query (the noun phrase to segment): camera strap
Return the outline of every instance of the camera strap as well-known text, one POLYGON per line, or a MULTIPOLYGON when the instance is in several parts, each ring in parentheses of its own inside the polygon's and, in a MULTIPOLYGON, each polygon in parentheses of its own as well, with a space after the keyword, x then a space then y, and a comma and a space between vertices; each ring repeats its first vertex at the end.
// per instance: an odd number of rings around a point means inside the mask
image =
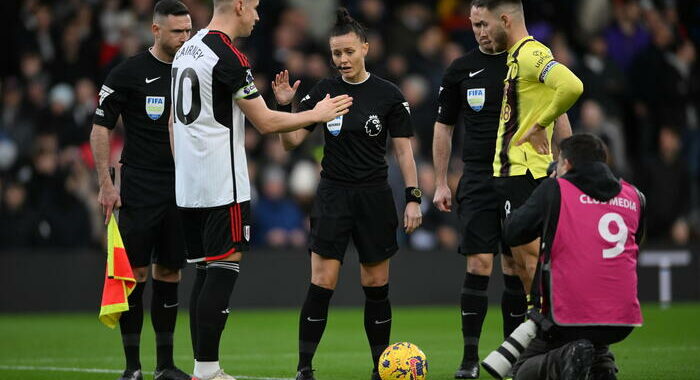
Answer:
POLYGON ((547 235, 549 231, 549 226, 552 216, 552 202, 548 202, 546 207, 540 240, 539 255, 538 263, 531 288, 530 297, 536 309, 542 310, 543 294, 542 290, 544 289, 546 278, 549 278, 549 274, 551 257, 551 247, 548 246, 547 239, 547 235), (545 279, 545 274, 547 275, 545 279))
POLYGON ((539 259, 531 288, 530 297, 533 303, 534 308, 527 311, 528 317, 538 325, 541 332, 548 336, 554 333, 554 323, 542 313, 543 291, 545 283, 549 277, 551 250, 547 243, 547 233, 550 231, 549 226, 552 216, 552 202, 548 202, 545 212, 539 250, 539 259))

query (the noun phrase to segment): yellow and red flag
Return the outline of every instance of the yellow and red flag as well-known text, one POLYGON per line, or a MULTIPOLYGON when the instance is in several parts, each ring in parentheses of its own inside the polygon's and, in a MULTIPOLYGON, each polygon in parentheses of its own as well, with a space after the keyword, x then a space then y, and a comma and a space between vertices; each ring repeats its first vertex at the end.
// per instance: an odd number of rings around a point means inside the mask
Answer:
POLYGON ((114 215, 112 214, 107 228, 108 234, 107 262, 105 279, 99 316, 99 320, 108 327, 115 328, 122 312, 129 310, 128 297, 135 287, 136 283, 124 246, 114 215))

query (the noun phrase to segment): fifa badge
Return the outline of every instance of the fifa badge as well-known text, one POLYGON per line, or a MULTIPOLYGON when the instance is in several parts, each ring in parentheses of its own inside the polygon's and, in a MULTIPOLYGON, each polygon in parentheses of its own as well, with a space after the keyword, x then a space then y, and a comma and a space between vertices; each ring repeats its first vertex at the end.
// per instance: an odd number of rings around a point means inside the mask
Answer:
POLYGON ((165 108, 165 97, 151 96, 146 96, 146 102, 145 106, 147 115, 153 120, 159 119, 163 113, 165 108))
POLYGON ((479 112, 483 107, 485 103, 485 88, 475 88, 467 90, 467 101, 470 106, 474 111, 479 112))

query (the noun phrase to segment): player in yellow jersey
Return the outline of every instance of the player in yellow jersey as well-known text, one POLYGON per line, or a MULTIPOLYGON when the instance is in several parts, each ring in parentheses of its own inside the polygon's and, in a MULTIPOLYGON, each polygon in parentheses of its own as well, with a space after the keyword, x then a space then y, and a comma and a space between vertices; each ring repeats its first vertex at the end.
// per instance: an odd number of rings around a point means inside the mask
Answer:
MULTIPOLYGON (((497 51, 508 50, 508 72, 504 82, 504 92, 493 166, 495 179, 494 185, 501 196, 502 205, 501 210, 502 218, 525 202, 535 188, 546 175, 547 168, 553 160, 550 147, 556 119, 563 114, 576 102, 583 90, 583 84, 568 68, 554 60, 550 49, 529 35, 525 23, 522 2, 518 0, 473 0, 472 5, 480 14, 486 33, 497 51)), ((537 263, 539 239, 528 244, 511 248, 527 294, 530 288, 537 263)))

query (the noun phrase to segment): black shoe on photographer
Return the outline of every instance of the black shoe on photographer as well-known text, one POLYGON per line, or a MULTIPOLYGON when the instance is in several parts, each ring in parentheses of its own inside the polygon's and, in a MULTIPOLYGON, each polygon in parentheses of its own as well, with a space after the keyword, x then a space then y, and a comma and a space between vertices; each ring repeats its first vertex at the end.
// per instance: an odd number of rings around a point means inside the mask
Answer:
POLYGON ((480 372, 479 361, 475 362, 463 362, 455 373, 454 378, 457 379, 478 379, 480 372))

